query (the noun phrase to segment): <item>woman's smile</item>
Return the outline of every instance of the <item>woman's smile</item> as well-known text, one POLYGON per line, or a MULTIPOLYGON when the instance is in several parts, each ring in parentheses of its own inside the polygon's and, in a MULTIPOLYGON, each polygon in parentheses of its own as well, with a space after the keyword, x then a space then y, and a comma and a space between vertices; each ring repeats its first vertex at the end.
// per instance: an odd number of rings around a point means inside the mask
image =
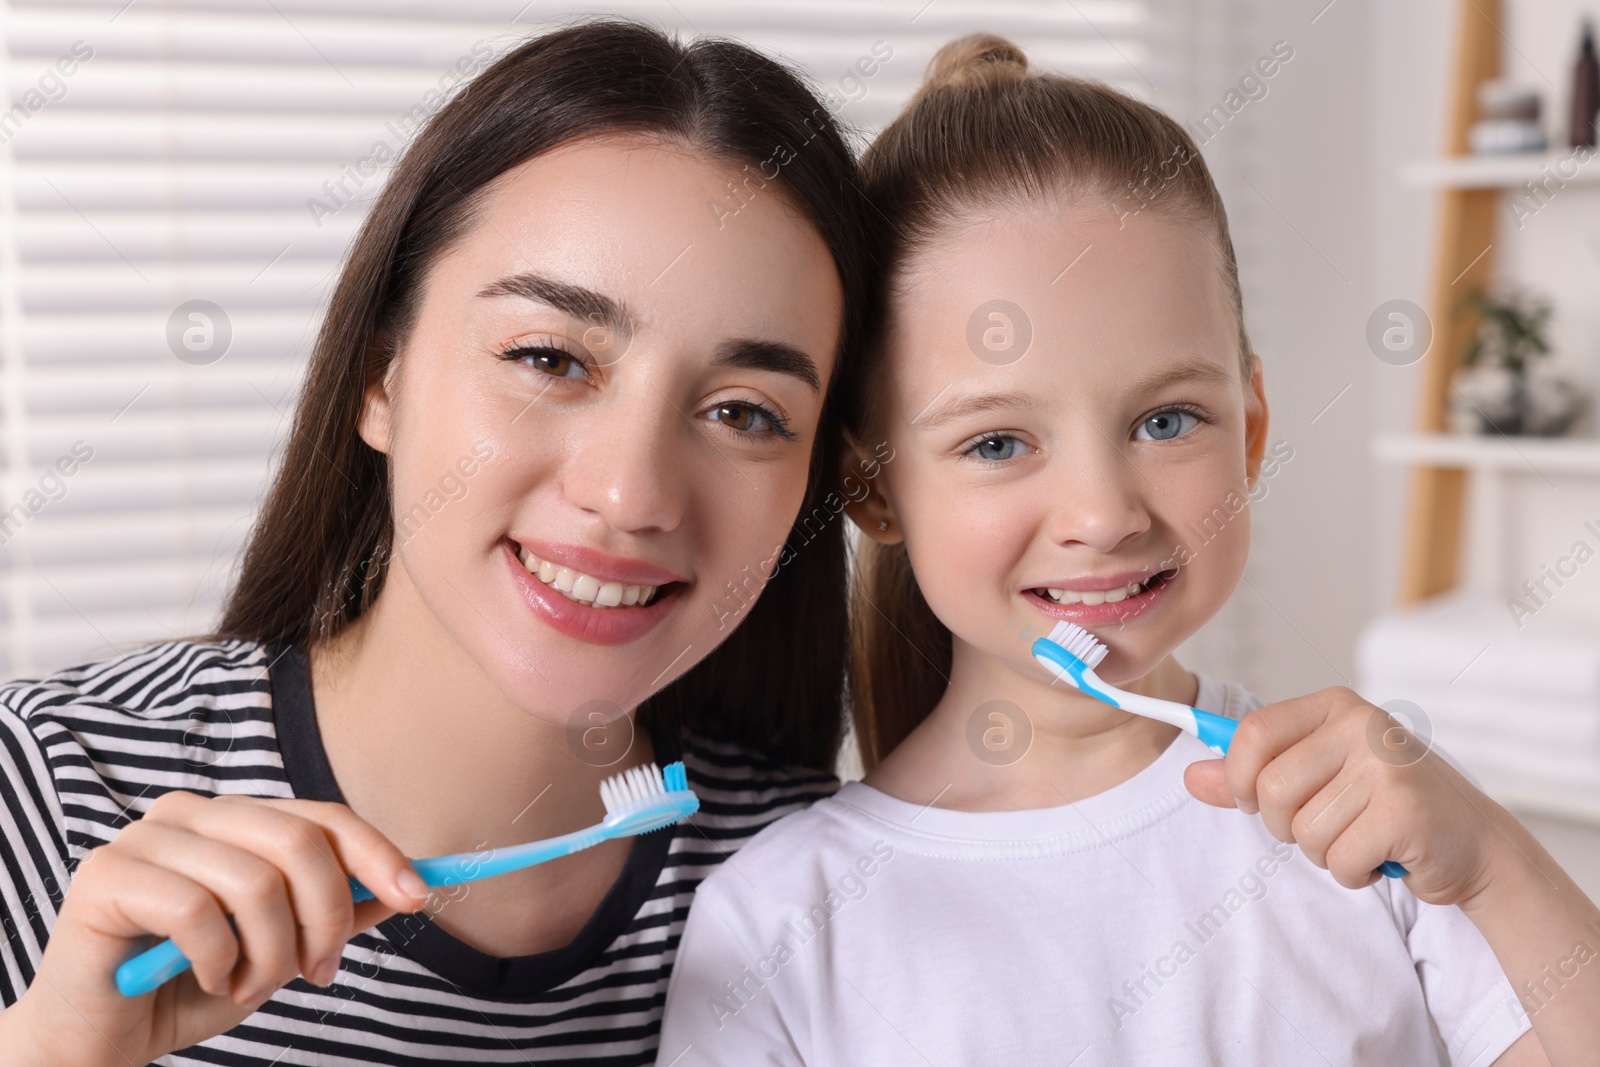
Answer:
POLYGON ((652 631, 675 607, 690 584, 646 562, 606 556, 580 546, 539 544, 546 557, 534 555, 527 545, 506 538, 501 545, 514 584, 537 618, 562 634, 595 645, 617 645, 635 641, 652 631), (557 560, 581 561, 587 569, 580 570, 557 560), (626 578, 655 578, 656 582, 622 581, 626 578))
POLYGON ((676 608, 689 582, 668 581, 658 585, 615 581, 536 557, 508 537, 500 545, 512 580, 537 619, 569 637, 594 645, 626 645, 651 632, 676 608), (631 594, 633 603, 625 603, 631 594))

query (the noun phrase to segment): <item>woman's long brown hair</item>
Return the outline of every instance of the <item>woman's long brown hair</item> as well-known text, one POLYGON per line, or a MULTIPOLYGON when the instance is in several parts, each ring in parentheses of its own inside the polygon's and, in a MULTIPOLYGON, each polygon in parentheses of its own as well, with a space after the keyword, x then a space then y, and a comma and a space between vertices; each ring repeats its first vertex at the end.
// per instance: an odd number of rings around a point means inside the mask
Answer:
MULTIPOLYGON (((685 46, 641 24, 610 19, 584 22, 529 40, 493 64, 436 114, 404 153, 359 231, 335 289, 307 371, 283 458, 243 556, 240 575, 227 600, 216 637, 315 644, 332 639, 375 602, 383 586, 395 532, 386 456, 366 445, 356 432, 366 386, 384 373, 412 324, 426 272, 471 222, 476 199, 492 179, 542 152, 581 137, 618 132, 662 136, 747 167, 779 190, 814 225, 831 251, 846 298, 838 361, 822 414, 802 516, 810 516, 840 468, 839 383, 851 375, 865 314, 867 276, 864 208, 852 154, 828 111, 790 69, 738 43, 704 39, 685 46)), ((678 733, 690 729, 738 743, 778 763, 831 769, 841 736, 847 645, 846 561, 842 522, 797 537, 746 618, 721 646, 638 709, 639 725, 678 733)))
MULTIPOLYGON (((933 57, 917 95, 864 154, 861 166, 868 198, 873 203, 878 261, 877 296, 886 312, 875 316, 860 372, 845 398, 845 426, 858 441, 875 441, 874 416, 891 323, 888 296, 910 259, 927 250, 947 228, 990 208, 1028 201, 1089 198, 1112 203, 1122 212, 1155 211, 1194 224, 1212 240, 1237 319, 1240 358, 1248 381, 1251 351, 1244 325, 1236 262, 1222 200, 1193 141, 1180 125, 1158 111, 1094 80, 1027 72, 1027 58, 1013 43, 992 35, 978 34, 951 41, 933 57)), ((886 546, 861 537, 853 576, 851 704, 862 761, 870 770, 928 716, 946 688, 952 657, 952 637, 921 595, 903 542, 886 546)))

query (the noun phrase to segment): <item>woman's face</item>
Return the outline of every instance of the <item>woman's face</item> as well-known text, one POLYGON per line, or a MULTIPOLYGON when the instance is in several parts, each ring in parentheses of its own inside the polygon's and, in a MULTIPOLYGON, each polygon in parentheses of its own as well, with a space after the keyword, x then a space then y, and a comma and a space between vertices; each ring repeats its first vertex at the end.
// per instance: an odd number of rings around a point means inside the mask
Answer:
POLYGON ((730 215, 729 182, 740 182, 740 167, 673 144, 633 136, 583 139, 529 160, 489 185, 463 236, 429 269, 414 327, 385 381, 369 390, 361 434, 391 458, 396 547, 383 595, 409 608, 407 625, 441 630, 515 705, 557 724, 592 718, 593 708, 626 711, 691 667, 732 631, 770 572, 800 505, 841 324, 843 293, 827 245, 775 185, 743 193, 744 207, 730 215))

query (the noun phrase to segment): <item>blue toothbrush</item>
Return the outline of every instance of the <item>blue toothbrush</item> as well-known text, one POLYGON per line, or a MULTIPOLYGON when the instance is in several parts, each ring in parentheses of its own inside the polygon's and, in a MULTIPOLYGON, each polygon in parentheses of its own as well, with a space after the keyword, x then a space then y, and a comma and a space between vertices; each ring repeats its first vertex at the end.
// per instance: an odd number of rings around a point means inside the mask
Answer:
MULTIPOLYGON (((1032 645, 1032 656, 1057 678, 1070 684, 1082 692, 1113 707, 1170 724, 1198 738, 1219 756, 1226 756, 1237 726, 1237 721, 1179 703, 1123 691, 1101 680, 1093 670, 1110 650, 1092 634, 1072 622, 1060 621, 1052 630, 1048 638, 1039 638, 1032 645)), ((1399 878, 1407 874, 1404 867, 1393 861, 1384 861, 1377 870, 1388 877, 1399 878)))
MULTIPOLYGON (((556 837, 484 853, 465 853, 414 860, 411 864, 430 888, 471 882, 522 869, 571 854, 612 839, 642 834, 683 821, 699 809, 698 797, 689 789, 684 764, 676 761, 662 770, 651 764, 635 767, 602 781, 600 791, 607 813, 603 821, 589 828, 556 837)), ((122 963, 115 974, 119 992, 131 997, 151 992, 192 966, 170 938, 122 963)), ((374 899, 374 894, 352 876, 349 880, 355 903, 374 899)))

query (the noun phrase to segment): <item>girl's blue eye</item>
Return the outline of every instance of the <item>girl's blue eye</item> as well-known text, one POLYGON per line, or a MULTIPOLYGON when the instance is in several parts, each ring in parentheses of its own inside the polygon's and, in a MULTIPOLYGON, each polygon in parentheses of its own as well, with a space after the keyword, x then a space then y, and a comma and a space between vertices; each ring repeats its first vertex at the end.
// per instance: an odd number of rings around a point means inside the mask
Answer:
POLYGON ((1150 440, 1161 441, 1174 439, 1191 431, 1199 421, 1194 415, 1180 409, 1167 409, 1153 414, 1145 419, 1140 425, 1135 434, 1135 440, 1150 440))
POLYGON ((1023 442, 1016 437, 1002 434, 992 434, 976 442, 967 450, 967 454, 976 456, 981 459, 993 462, 999 462, 1011 459, 1021 454, 1023 442))

